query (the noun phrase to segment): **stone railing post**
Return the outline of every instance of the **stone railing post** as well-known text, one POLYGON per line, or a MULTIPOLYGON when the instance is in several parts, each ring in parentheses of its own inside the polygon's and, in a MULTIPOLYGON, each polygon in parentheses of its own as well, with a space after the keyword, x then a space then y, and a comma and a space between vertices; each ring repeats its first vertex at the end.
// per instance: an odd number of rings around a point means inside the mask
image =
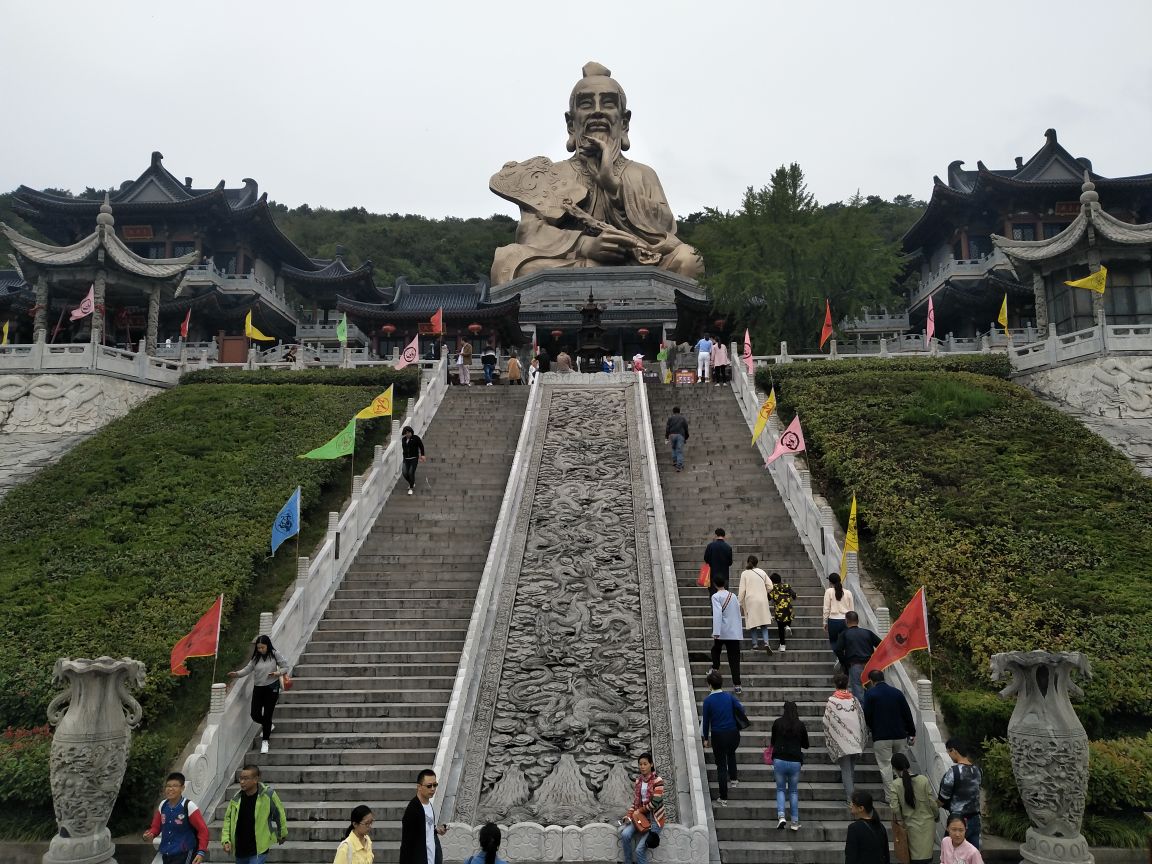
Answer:
POLYGON ((877 634, 882 638, 887 635, 891 627, 891 622, 889 608, 885 606, 881 606, 876 608, 877 624, 877 634))
POLYGON ((375 445, 373 453, 373 461, 375 465, 379 466, 383 464, 385 449, 383 445, 375 445))
POLYGON ((791 362, 788 352, 788 345, 786 341, 781 341, 778 358, 778 362, 783 363, 791 362))
MULTIPOLYGON (((832 507, 826 502, 822 502, 818 505, 820 514, 821 534, 821 556, 827 556, 829 544, 834 536, 835 516, 832 507)), ((820 576, 825 575, 821 572, 820 576)))
POLYGON ((340 560, 340 548, 339 513, 334 511, 330 511, 328 517, 328 534, 333 538, 334 546, 334 556, 336 560, 340 560))
POLYGON ((297 564, 296 583, 295 588, 302 588, 307 582, 309 578, 310 564, 310 559, 307 555, 297 558, 297 564))
POLYGON ((220 717, 223 713, 227 690, 227 685, 223 683, 214 683, 211 688, 209 712, 209 723, 218 722, 220 717))
POLYGON ((259 616, 259 626, 258 624, 259 635, 265 636, 270 634, 273 624, 273 612, 261 612, 259 616))
POLYGON ((917 695, 917 702, 919 711, 927 717, 934 717, 935 712, 932 688, 932 683, 930 679, 921 678, 916 681, 917 695))
POLYGON ((837 340, 833 338, 829 342, 830 348, 829 359, 837 359, 838 355, 837 350, 837 340))
POLYGON ((256 368, 257 356, 257 349, 254 347, 250 347, 248 353, 246 367, 249 370, 253 370, 256 368))
POLYGON ((888 340, 882 336, 880 339, 880 357, 885 358, 889 356, 888 344, 888 340))

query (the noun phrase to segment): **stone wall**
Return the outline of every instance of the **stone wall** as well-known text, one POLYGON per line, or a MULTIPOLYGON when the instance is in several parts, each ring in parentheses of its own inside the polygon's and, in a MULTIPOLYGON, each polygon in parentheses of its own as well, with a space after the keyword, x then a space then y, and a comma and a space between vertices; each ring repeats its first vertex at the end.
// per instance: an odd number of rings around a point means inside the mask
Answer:
POLYGON ((1146 476, 1152 477, 1152 356, 1130 355, 1108 355, 1014 377, 1016 382, 1053 401, 1059 409, 1076 418, 1119 450, 1146 476))
POLYGON ((53 463, 74 446, 110 421, 118 418, 163 388, 103 375, 70 373, 66 374, 0 374, 0 497, 42 468, 53 463))

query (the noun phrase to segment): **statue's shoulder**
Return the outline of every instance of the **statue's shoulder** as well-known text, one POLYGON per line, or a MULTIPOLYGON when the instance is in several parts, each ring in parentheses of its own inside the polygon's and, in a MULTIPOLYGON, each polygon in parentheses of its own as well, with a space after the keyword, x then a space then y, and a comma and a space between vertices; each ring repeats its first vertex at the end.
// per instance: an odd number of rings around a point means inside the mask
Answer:
POLYGON ((509 161, 490 180, 490 189, 499 196, 531 210, 550 222, 556 222, 565 215, 564 201, 580 202, 588 195, 588 189, 569 161, 557 163, 544 156, 538 156, 522 162, 509 161))

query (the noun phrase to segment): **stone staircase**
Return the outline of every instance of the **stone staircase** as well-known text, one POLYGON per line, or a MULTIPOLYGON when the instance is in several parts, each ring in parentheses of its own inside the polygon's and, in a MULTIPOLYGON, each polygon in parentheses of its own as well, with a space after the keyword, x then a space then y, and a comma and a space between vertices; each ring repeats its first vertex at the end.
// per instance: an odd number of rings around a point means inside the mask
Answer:
MULTIPOLYGON (((845 834, 850 819, 837 765, 827 755, 821 721, 825 701, 832 691, 832 655, 821 627, 822 587, 757 449, 750 446, 751 436, 730 387, 709 384, 684 387, 649 385, 648 394, 659 470, 698 705, 709 692, 705 679, 711 665, 711 610, 708 591, 695 585, 704 550, 716 527, 724 527, 734 551, 733 590, 748 554, 757 555, 765 572, 779 572, 799 593, 787 653, 752 652, 746 638, 742 655, 742 701, 753 724, 743 734, 738 756, 741 783, 729 790, 729 807, 713 809, 717 836, 724 864, 768 864, 772 862, 822 864, 842 861, 845 834), (799 782, 801 831, 776 830, 775 778, 762 761, 762 746, 786 698, 796 701, 811 738, 799 782), (683 472, 673 471, 670 448, 664 441, 665 423, 677 404, 691 426, 683 472)), ((856 783, 878 795, 881 778, 869 751, 856 769, 856 783)), ((718 793, 713 755, 706 751, 712 797, 718 793)), ((727 690, 733 686, 725 655, 720 663, 727 690)), ((769 639, 775 648, 778 638, 773 625, 769 639)))
MULTIPOLYGON (((347 827, 350 810, 361 802, 373 808, 375 861, 397 861, 402 812, 414 794, 416 773, 432 766, 476 595, 505 488, 527 401, 528 387, 450 387, 424 439, 428 460, 418 470, 415 496, 408 496, 402 479, 390 497, 293 671, 297 685, 278 702, 270 754, 260 756, 258 734, 246 760, 261 765, 262 778, 277 790, 287 809, 290 841, 272 853, 275 862, 306 864, 330 860, 347 827)), ((217 839, 225 805, 217 811, 212 836, 217 839)), ((239 789, 232 785, 227 800, 239 789)))

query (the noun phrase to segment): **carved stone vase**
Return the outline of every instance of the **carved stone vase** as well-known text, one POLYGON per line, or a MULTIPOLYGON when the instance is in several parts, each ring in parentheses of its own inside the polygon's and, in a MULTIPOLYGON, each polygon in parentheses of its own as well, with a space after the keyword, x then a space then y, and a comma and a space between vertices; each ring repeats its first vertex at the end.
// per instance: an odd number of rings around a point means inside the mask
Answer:
POLYGON ((141 662, 126 658, 101 657, 93 660, 60 658, 54 668, 54 683, 66 686, 47 706, 48 721, 56 727, 51 746, 50 781, 58 830, 42 860, 47 864, 114 864, 114 849, 107 823, 124 777, 132 730, 141 720, 141 707, 129 692, 129 687, 142 685, 146 669, 141 662))
POLYGON ((1020 850, 1023 861, 1038 864, 1095 861, 1081 832, 1087 790, 1089 757, 1088 737, 1071 704, 1071 697, 1083 695, 1072 679, 1073 670, 1091 677, 1089 660, 1080 653, 1026 652, 1019 651, 996 654, 991 658, 992 680, 999 680, 1009 673, 1012 681, 1000 692, 1001 697, 1018 696, 1007 733, 1014 776, 1031 824, 1020 850))

